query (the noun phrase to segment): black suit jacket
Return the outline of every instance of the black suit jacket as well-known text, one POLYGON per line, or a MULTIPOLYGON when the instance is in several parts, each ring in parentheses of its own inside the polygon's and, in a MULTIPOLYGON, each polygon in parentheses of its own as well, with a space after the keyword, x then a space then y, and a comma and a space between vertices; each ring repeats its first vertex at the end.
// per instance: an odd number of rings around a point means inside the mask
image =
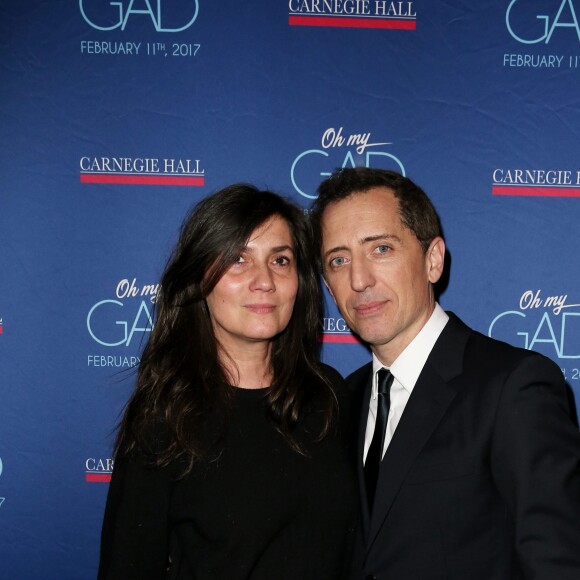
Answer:
POLYGON ((563 375, 552 361, 536 353, 519 349, 478 334, 452 315, 436 343, 415 386, 381 465, 373 513, 367 513, 362 456, 371 387, 372 365, 368 364, 347 378, 358 404, 358 437, 357 460, 362 512, 362 524, 352 577, 387 580, 514 580, 522 578, 538 580, 580 580, 580 433, 571 420, 563 375))

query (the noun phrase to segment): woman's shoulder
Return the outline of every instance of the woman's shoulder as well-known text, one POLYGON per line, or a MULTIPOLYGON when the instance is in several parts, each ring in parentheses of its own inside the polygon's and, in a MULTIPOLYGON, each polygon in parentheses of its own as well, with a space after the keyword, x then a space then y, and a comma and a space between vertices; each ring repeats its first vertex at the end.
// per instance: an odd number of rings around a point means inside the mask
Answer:
POLYGON ((152 420, 140 425, 132 424, 126 427, 124 431, 123 436, 120 440, 116 452, 116 460, 136 460, 146 463, 154 463, 156 458, 166 449, 170 442, 170 431, 166 422, 161 420, 152 420))
POLYGON ((140 441, 142 449, 145 453, 155 455, 161 453, 167 448, 171 441, 171 431, 167 422, 165 419, 157 418, 147 424, 142 433, 141 441, 140 441))

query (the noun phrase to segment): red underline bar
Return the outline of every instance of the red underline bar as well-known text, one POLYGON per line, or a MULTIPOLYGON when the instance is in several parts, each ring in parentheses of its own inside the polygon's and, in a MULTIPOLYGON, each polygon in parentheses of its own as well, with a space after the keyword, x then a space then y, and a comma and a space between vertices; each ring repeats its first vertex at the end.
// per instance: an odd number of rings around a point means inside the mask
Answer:
POLYGON ((116 184, 158 185, 181 186, 204 186, 204 177, 154 175, 130 175, 108 174, 96 174, 80 173, 80 179, 81 183, 116 184))
POLYGON ((395 19, 363 18, 320 16, 305 16, 289 15, 289 25, 301 26, 338 27, 357 28, 390 29, 416 30, 416 20, 403 20, 395 19))
POLYGON ((327 333, 329 334, 322 334, 320 337, 320 341, 324 343, 341 343, 360 344, 360 342, 354 335, 350 334, 327 333))
POLYGON ((492 194, 500 196, 518 196, 541 197, 580 197, 580 188, 553 187, 505 186, 500 186, 494 185, 492 188, 492 194))
POLYGON ((86 473, 86 481, 89 482, 104 482, 106 483, 111 481, 111 474, 109 473, 86 473))

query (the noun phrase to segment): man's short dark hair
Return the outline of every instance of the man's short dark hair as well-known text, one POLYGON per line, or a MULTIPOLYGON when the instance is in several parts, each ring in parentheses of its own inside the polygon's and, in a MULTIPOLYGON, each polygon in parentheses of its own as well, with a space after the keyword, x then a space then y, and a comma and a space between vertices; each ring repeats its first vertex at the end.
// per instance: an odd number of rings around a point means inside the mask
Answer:
POLYGON ((411 180, 396 172, 382 169, 360 167, 337 169, 331 176, 321 183, 318 189, 318 197, 315 201, 310 212, 316 243, 322 245, 321 221, 325 210, 329 205, 344 199, 355 193, 365 192, 378 187, 385 187, 392 191, 398 202, 400 218, 404 226, 413 232, 425 253, 434 238, 442 235, 440 220, 432 203, 424 191, 411 180))

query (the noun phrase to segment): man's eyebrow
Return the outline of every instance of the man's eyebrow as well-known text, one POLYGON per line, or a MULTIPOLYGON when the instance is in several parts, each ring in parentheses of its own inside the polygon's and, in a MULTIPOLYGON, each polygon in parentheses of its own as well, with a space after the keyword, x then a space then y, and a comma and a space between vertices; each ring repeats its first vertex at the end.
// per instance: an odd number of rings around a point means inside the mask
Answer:
MULTIPOLYGON (((391 234, 383 233, 364 237, 359 242, 360 245, 362 245, 382 240, 388 241, 390 240, 394 241, 399 242, 401 241, 399 237, 395 235, 391 234)), ((324 253, 325 258, 329 255, 335 252, 350 251, 347 246, 335 246, 337 247, 331 248, 324 253)))
POLYGON ((330 255, 336 252, 345 251, 349 251, 349 249, 345 246, 337 246, 328 250, 324 253, 324 257, 325 259, 330 255))
POLYGON ((367 243, 372 242, 383 240, 389 240, 396 241, 400 242, 401 240, 397 235, 391 234, 381 233, 383 234, 379 234, 371 236, 366 236, 360 240, 360 244, 363 245, 367 243))

